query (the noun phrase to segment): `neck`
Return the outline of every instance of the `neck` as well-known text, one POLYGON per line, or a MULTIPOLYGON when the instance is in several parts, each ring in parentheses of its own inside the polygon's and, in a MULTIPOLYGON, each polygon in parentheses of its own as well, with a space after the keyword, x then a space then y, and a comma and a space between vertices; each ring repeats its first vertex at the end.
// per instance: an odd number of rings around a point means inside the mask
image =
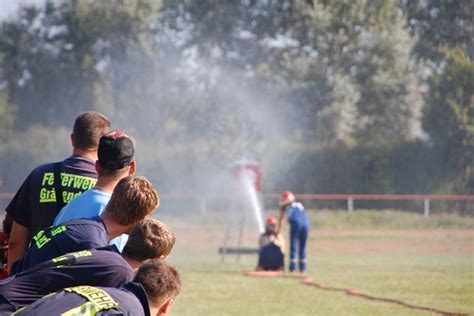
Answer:
POLYGON ((74 147, 72 153, 73 155, 85 157, 90 159, 94 161, 94 163, 97 159, 98 161, 97 150, 86 150, 74 147))
POLYGON ((107 177, 102 177, 100 175, 96 183, 95 188, 103 192, 107 193, 112 194, 113 191, 117 184, 121 179, 122 178, 114 179, 107 177))
POLYGON ((108 232, 108 235, 110 240, 115 238, 127 232, 131 229, 132 225, 122 225, 118 223, 113 219, 110 216, 107 211, 106 209, 105 211, 101 216, 102 220, 103 220, 108 232))
POLYGON ((154 315, 161 316, 166 314, 164 313, 162 313, 159 306, 156 306, 156 304, 152 304, 150 303, 149 307, 150 311, 150 315, 154 315))
POLYGON ((131 258, 127 256, 122 254, 123 259, 128 263, 134 272, 135 273, 136 273, 138 269, 142 264, 144 262, 136 260, 131 258))

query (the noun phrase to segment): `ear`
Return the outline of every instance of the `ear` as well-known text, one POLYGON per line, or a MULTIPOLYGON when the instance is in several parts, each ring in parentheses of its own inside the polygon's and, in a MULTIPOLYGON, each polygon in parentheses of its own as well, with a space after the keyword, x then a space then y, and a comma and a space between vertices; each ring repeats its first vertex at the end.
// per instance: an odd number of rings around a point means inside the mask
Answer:
POLYGON ((164 315, 170 311, 174 304, 174 299, 169 298, 160 308, 159 311, 159 315, 164 315))
POLYGON ((97 172, 98 174, 99 172, 101 167, 100 166, 99 160, 96 160, 95 165, 95 169, 97 172))
POLYGON ((136 163, 134 159, 130 164, 129 175, 134 175, 136 171, 136 163))
POLYGON ((75 141, 74 134, 72 133, 71 132, 70 137, 71 144, 74 148, 75 141))

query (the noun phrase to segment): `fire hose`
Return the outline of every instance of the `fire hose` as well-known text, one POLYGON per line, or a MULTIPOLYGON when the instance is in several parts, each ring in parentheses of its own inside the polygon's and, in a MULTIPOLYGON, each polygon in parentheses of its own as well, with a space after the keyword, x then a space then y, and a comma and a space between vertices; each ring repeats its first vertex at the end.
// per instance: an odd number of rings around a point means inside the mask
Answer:
POLYGON ((353 289, 333 287, 328 286, 314 282, 312 278, 308 276, 290 275, 286 275, 279 271, 254 271, 245 273, 247 276, 258 277, 278 277, 300 279, 303 284, 315 287, 322 290, 342 292, 350 296, 356 296, 370 300, 375 301, 396 304, 400 305, 407 308, 426 311, 428 312, 435 313, 445 316, 468 316, 468 314, 462 313, 451 312, 445 311, 430 307, 416 305, 399 300, 395 299, 379 297, 365 294, 353 289))

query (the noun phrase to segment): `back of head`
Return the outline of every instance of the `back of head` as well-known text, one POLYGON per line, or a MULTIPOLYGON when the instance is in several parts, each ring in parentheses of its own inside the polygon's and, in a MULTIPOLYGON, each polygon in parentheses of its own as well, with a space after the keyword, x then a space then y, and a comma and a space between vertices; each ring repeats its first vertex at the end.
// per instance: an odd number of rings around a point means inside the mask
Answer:
POLYGON ((131 231, 127 242, 123 250, 122 254, 134 260, 143 261, 149 259, 154 259, 162 257, 160 256, 166 257, 169 255, 175 243, 176 239, 174 234, 168 225, 160 221, 151 218, 147 218, 134 225, 131 231))
POLYGON ((265 229, 265 233, 268 234, 274 234, 276 230, 277 220, 274 216, 269 216, 266 221, 265 229))
POLYGON ((75 121, 73 128, 74 141, 73 146, 76 148, 84 150, 95 150, 97 149, 100 137, 105 134, 108 130, 110 126, 110 122, 107 117, 100 113, 91 111, 92 112, 86 112, 78 116, 75 121))
POLYGON ((290 191, 286 191, 282 193, 279 200, 279 206, 281 207, 286 206, 295 202, 295 198, 294 194, 290 191))
POLYGON ((135 150, 135 145, 133 140, 121 130, 113 130, 100 137, 98 148, 98 159, 100 168, 99 171, 99 175, 102 176, 121 174, 125 171, 127 171, 134 158, 135 150))
POLYGON ((179 294, 181 290, 181 279, 177 270, 163 259, 155 259, 147 262, 140 266, 134 279, 134 282, 140 283, 143 287, 151 304, 159 306, 163 304, 167 300, 176 298, 179 294))
POLYGON ((265 234, 269 235, 277 233, 276 232, 276 226, 271 224, 266 224, 265 227, 265 234))
POLYGON ((110 200, 106 207, 106 211, 113 220, 119 224, 124 225, 132 225, 149 215, 159 206, 160 200, 158 194, 151 183, 144 176, 129 176, 120 180, 114 189, 110 200))

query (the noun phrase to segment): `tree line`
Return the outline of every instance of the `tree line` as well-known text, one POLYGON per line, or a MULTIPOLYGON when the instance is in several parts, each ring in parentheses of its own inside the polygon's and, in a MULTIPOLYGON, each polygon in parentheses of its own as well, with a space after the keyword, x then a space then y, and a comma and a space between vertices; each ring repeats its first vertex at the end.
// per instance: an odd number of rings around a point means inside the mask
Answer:
MULTIPOLYGON (((16 18, 2 22, 0 27, 0 159, 4 167, 1 174, 4 190, 15 190, 31 167, 54 157, 59 160, 68 150, 67 133, 74 118, 79 112, 93 109, 105 113, 116 126, 137 137, 139 171, 156 181, 163 192, 212 190, 220 178, 211 176, 230 169, 233 161, 245 157, 261 161, 264 173, 264 190, 274 192, 289 188, 300 193, 411 193, 474 194, 474 125, 473 2, 469 0, 444 0, 328 1, 324 0, 158 1, 147 0, 91 1, 46 1, 45 6, 22 7, 16 18)), ((459 205, 458 209, 466 211, 470 205, 459 205)))

